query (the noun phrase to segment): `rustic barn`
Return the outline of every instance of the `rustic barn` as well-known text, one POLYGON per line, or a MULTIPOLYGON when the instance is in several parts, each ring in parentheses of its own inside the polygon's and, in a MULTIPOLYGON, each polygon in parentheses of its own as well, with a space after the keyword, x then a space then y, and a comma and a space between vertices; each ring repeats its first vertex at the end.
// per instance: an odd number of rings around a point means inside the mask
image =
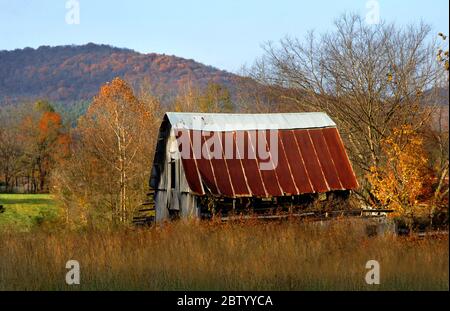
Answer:
POLYGON ((167 112, 160 128, 150 180, 150 186, 154 194, 154 203, 156 211, 156 221, 177 217, 207 217, 215 213, 226 215, 233 211, 256 211, 276 207, 300 207, 318 198, 332 194, 346 197, 351 190, 359 186, 336 125, 326 113, 310 113, 242 114, 188 113, 167 112))

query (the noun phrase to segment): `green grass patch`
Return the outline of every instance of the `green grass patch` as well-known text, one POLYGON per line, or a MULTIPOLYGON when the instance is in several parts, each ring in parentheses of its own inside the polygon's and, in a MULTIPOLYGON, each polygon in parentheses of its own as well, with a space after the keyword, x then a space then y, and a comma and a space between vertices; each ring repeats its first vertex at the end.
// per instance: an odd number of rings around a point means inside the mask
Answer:
POLYGON ((33 227, 38 226, 47 221, 52 221, 58 218, 61 211, 50 194, 0 194, 0 205, 3 205, 4 210, 0 215, 0 229, 11 229, 19 231, 30 231, 33 227))

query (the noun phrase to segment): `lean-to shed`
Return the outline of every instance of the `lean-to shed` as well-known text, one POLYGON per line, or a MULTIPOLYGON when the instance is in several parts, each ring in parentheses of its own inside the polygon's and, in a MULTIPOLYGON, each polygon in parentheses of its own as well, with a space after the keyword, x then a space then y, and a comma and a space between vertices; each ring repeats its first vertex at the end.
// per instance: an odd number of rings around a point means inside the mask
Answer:
POLYGON ((243 208, 248 209, 259 206, 261 202, 288 202, 302 203, 302 198, 324 193, 348 191, 359 187, 336 125, 326 113, 310 113, 238 114, 206 113, 189 113, 167 112, 160 127, 150 181, 150 186, 155 192, 154 198, 157 222, 175 215, 181 217, 198 217, 217 207, 243 208))

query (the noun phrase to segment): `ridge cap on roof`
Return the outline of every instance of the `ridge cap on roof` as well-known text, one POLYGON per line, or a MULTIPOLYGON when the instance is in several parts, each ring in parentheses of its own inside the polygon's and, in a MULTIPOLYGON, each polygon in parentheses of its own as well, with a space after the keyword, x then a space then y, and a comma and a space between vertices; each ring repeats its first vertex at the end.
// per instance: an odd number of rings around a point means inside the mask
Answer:
POLYGON ((275 129, 306 129, 313 128, 336 127, 334 121, 324 112, 305 112, 283 113, 219 113, 185 112, 167 112, 165 114, 174 128, 181 129, 185 129, 211 131, 225 131, 275 129))
POLYGON ((283 112, 263 113, 247 113, 245 112, 241 113, 237 113, 217 112, 218 113, 210 112, 185 112, 167 111, 166 114, 170 114, 191 115, 233 115, 237 116, 242 115, 286 115, 307 114, 320 114, 329 115, 325 112, 318 111, 312 112, 283 112))

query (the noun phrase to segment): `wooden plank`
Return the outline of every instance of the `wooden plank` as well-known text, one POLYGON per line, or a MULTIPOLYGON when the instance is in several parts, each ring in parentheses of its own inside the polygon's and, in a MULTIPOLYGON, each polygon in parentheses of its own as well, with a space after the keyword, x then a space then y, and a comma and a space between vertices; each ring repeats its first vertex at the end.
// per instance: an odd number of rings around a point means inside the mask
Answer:
POLYGON ((310 213, 294 214, 290 214, 270 215, 248 215, 232 216, 222 217, 221 220, 224 221, 234 220, 249 219, 257 218, 258 219, 276 219, 294 217, 303 217, 312 216, 316 214, 313 212, 308 212, 310 213))
POLYGON ((246 215, 226 216, 221 218, 223 221, 245 219, 279 219, 293 217, 301 217, 314 216, 321 219, 329 217, 344 216, 353 216, 365 218, 385 217, 381 215, 369 215, 363 216, 364 213, 389 213, 394 211, 385 209, 383 210, 368 210, 354 209, 351 210, 326 211, 298 213, 286 213, 275 215, 262 215, 258 214, 246 215))
POLYGON ((145 206, 153 205, 156 203, 153 202, 145 202, 140 205, 145 206))
POLYGON ((143 208, 145 209, 140 209, 137 211, 142 212, 151 211, 155 211, 155 208, 143 208))
POLYGON ((137 220, 148 219, 152 219, 155 217, 153 216, 137 216, 133 217, 133 220, 137 220))

